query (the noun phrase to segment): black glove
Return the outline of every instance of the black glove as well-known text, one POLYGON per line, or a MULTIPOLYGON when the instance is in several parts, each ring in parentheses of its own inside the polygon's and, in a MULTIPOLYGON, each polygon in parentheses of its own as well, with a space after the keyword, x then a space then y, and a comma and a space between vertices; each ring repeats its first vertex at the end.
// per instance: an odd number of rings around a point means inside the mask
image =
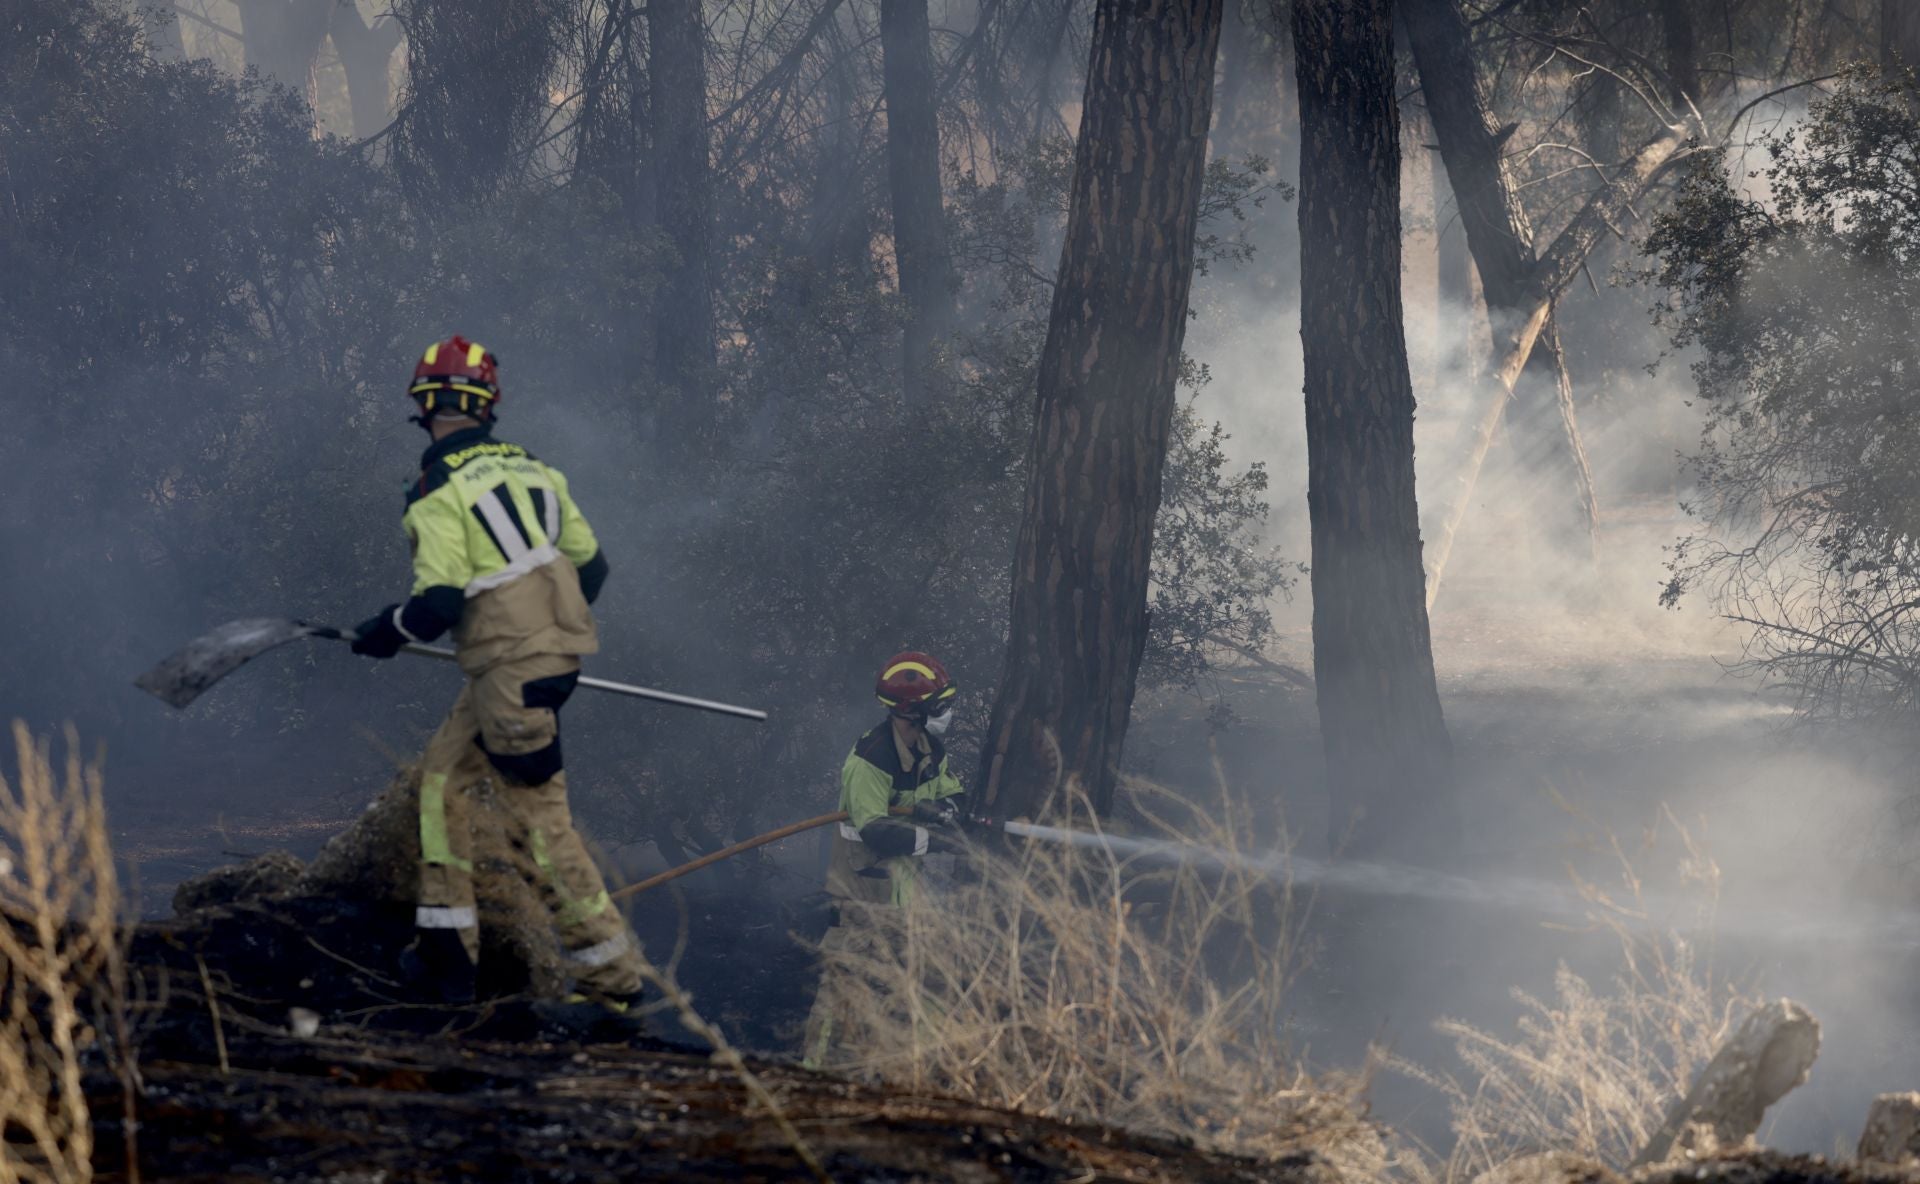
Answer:
POLYGON ((391 605, 357 626, 351 648, 354 653, 381 659, 391 658, 397 654, 408 640, 393 623, 393 615, 399 605, 391 605))
POLYGON ((912 806, 910 817, 913 822, 926 826, 942 827, 953 823, 959 815, 958 807, 949 799, 918 801, 912 806))

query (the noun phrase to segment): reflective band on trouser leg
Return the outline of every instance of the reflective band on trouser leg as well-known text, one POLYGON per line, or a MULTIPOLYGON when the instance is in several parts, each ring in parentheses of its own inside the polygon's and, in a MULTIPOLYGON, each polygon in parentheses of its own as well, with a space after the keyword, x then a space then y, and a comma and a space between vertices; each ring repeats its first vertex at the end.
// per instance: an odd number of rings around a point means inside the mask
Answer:
POLYGON ((544 829, 535 826, 530 832, 529 839, 535 864, 547 878, 559 907, 559 918, 562 924, 576 923, 604 914, 611 906, 611 897, 604 888, 585 898, 572 897, 549 852, 544 829))
POLYGON ((473 870, 471 861, 457 856, 453 851, 448 831, 445 800, 446 774, 432 773, 423 778, 419 794, 421 855, 423 863, 457 868, 469 873, 473 870))
POLYGON ((613 962, 631 949, 631 944, 624 932, 608 939, 580 949, 566 951, 566 958, 576 965, 588 968, 604 966, 613 962))
POLYGON ((416 907, 416 927, 423 929, 469 929, 477 927, 477 910, 471 907, 422 906, 416 907))

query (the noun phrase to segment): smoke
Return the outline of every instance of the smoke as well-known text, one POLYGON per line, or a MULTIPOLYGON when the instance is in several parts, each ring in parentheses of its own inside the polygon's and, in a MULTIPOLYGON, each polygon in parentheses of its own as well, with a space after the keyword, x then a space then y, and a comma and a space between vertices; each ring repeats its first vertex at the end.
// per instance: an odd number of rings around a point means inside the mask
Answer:
MULTIPOLYGON (((1599 509, 1596 549, 1566 531, 1566 473, 1516 454, 1516 432, 1504 426, 1477 484, 1431 618, 1442 703, 1456 747, 1469 847, 1457 884, 1428 873, 1323 862, 1325 802, 1311 695, 1250 674, 1215 685, 1237 722, 1222 732, 1204 712, 1165 702, 1135 726, 1132 759, 1161 782, 1229 790, 1276 806, 1294 854, 1284 873, 1321 902, 1312 922, 1324 945, 1297 993, 1301 1032, 1324 1063, 1353 1063, 1376 1037, 1416 1062, 1453 1069, 1453 1051, 1427 1025, 1445 1015, 1503 1032, 1519 1017, 1509 991, 1551 998, 1554 967, 1568 962, 1602 985, 1621 967, 1615 936, 1582 924, 1568 869, 1626 895, 1615 854, 1629 858, 1644 894, 1631 928, 1680 934, 1715 972, 1759 996, 1791 995, 1824 1022, 1824 1049, 1811 1081, 1776 1108, 1766 1143, 1823 1153, 1855 1137, 1874 1093, 1912 1087, 1920 939, 1902 784, 1875 750, 1791 728, 1792 703, 1760 683, 1729 675, 1745 637, 1701 599, 1661 608, 1671 545, 1699 525, 1683 513, 1701 421, 1685 355, 1673 358, 1647 310, 1660 293, 1608 273, 1643 266, 1629 243, 1610 247, 1556 309, 1599 509), (1676 844, 1671 820, 1683 820, 1697 848, 1676 844), (1343 930, 1376 926, 1373 947, 1343 930), (1699 877, 1716 869, 1709 911, 1699 877)), ((1295 558, 1309 560, 1298 310, 1290 207, 1256 227, 1254 261, 1198 280, 1188 350, 1212 375, 1195 406, 1230 430, 1235 461, 1264 463, 1270 475, 1268 537, 1295 558)), ((1416 465, 1428 541, 1460 467, 1462 430, 1486 400, 1484 315, 1438 300, 1425 191, 1407 194, 1406 334, 1416 400, 1416 465)), ((1380 1082, 1375 1113, 1439 1143, 1448 1139, 1435 1097, 1414 1083, 1380 1082)), ((1304 593, 1272 606, 1284 660, 1309 666, 1311 602, 1304 593)))
MULTIPOLYGON (((967 572, 899 553, 927 538, 968 540, 1000 503, 975 490, 925 503, 878 460, 909 446, 938 461, 942 450, 877 409, 885 367, 831 367, 895 350, 860 249, 819 287, 829 327, 808 337, 776 308, 728 308, 759 348, 787 352, 727 393, 751 439, 736 470, 687 480, 705 424, 653 400, 630 340, 644 335, 646 254, 595 237, 603 215, 583 193, 577 206, 501 209, 444 239, 469 274, 431 282, 382 260, 386 239, 327 238, 332 253, 279 290, 307 293, 310 276, 366 273, 367 283, 329 292, 348 314, 269 357, 195 368, 209 351, 169 340, 140 355, 108 347, 145 321, 101 302, 48 328, 22 319, 36 293, 3 279, 6 373, 58 376, 49 393, 14 382, 0 458, 16 494, 0 507, 2 712, 107 742, 110 804, 124 850, 151 857, 150 884, 260 846, 311 846, 326 832, 292 828, 346 815, 423 742, 458 689, 457 672, 432 662, 367 663, 328 642, 276 651, 177 715, 131 687, 138 671, 221 619, 271 613, 351 623, 406 589, 399 492, 423 439, 404 422, 403 363, 418 343, 458 327, 496 347, 510 376, 502 432, 564 468, 614 564, 596 673, 769 707, 798 722, 775 746, 737 721, 696 721, 583 694, 567 709, 567 748, 579 797, 635 841, 725 795, 743 814, 833 801, 839 758, 876 715, 865 684, 876 658, 932 629, 977 636, 997 607, 959 601, 1005 576, 1004 556, 967 572), (912 603, 870 584, 889 565, 926 574, 912 603), (715 607, 750 575, 763 612, 729 616, 715 607), (844 418, 794 440, 809 407, 844 418)), ((1703 605, 1657 606, 1688 480, 1678 460, 1699 431, 1682 357, 1646 374, 1664 345, 1643 314, 1652 293, 1611 286, 1597 266, 1598 292, 1576 288, 1558 310, 1600 509, 1597 558, 1564 531, 1565 474, 1521 462, 1507 431, 1481 476, 1431 619, 1443 704, 1456 746, 1470 849, 1448 876, 1341 863, 1325 838, 1328 809, 1311 693, 1234 669, 1202 688, 1234 709, 1229 728, 1184 693, 1142 694, 1128 759, 1169 785, 1215 785, 1270 807, 1326 948, 1301 987, 1298 1020, 1318 1059, 1352 1066, 1375 1036, 1441 1066, 1451 1054, 1429 1023, 1452 1014, 1497 1030, 1516 1016, 1511 989, 1545 993, 1561 959, 1603 981, 1619 961, 1612 934, 1573 932, 1566 865, 1618 888, 1617 862, 1595 836, 1617 835, 1662 911, 1637 925, 1677 924, 1755 992, 1798 996, 1827 1026, 1814 1080, 1782 1105, 1772 1142, 1818 1151, 1857 1127, 1872 1091, 1915 1086, 1912 877, 1897 809, 1907 791, 1866 753, 1783 731, 1788 708, 1763 688, 1724 676, 1741 639, 1703 605), (1674 844, 1668 816, 1682 819, 1719 871, 1715 928, 1686 911, 1698 893, 1699 853, 1674 844)), ((1232 432, 1229 454, 1270 474, 1268 540, 1297 561, 1310 559, 1293 206, 1275 197, 1248 224, 1258 255, 1197 280, 1187 351, 1212 373, 1195 406, 1232 432)), ((1484 400, 1485 328, 1438 298, 1430 230, 1409 233, 1406 308, 1422 512, 1432 522, 1460 463, 1459 435, 1484 400)), ((202 224, 170 206, 147 207, 98 273, 139 291, 191 270, 124 261, 191 259, 234 226, 272 225, 309 178, 246 174, 202 224), (240 198, 270 193, 271 220, 240 198)), ((1310 596, 1274 602, 1277 657, 1309 667, 1310 596)), ((1436 1099, 1407 1083, 1381 1086, 1380 1114, 1435 1138, 1436 1099)), ((1064 20, 1062 49, 1037 31, 1025 79, 1035 89, 1076 46, 1064 20)), ((135 161, 110 154, 86 193, 137 191, 135 161)), ((962 710, 984 722, 993 671, 980 659, 962 710)), ((791 228, 741 218, 735 193, 725 214, 778 245, 791 228)), ((853 176, 833 178, 833 204, 872 200, 853 176)), ((104 213, 61 243, 81 246, 116 229, 104 213)), ((1291 176, 1286 144, 1256 144, 1291 176)), ((776 250, 741 267, 791 268, 776 250)), ((303 124, 272 155, 295 160, 303 124)), ((212 149, 163 141, 191 162, 212 149)), ((1011 104, 1002 123, 1043 124, 1011 104)))

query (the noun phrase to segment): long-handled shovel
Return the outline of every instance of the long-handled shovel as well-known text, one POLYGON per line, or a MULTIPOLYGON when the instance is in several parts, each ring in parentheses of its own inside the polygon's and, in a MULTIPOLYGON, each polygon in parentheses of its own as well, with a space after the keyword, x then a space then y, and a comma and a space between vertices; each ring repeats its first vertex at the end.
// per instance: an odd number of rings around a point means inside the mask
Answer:
MULTIPOLYGON (((187 706, 208 688, 250 660, 277 647, 304 638, 352 641, 352 633, 331 626, 279 618, 259 618, 231 621, 190 642, 135 680, 135 685, 177 708, 187 706)), ((768 718, 764 711, 591 677, 580 677, 580 687, 759 721, 768 718)), ((449 661, 457 658, 453 650, 408 643, 402 652, 449 661)))

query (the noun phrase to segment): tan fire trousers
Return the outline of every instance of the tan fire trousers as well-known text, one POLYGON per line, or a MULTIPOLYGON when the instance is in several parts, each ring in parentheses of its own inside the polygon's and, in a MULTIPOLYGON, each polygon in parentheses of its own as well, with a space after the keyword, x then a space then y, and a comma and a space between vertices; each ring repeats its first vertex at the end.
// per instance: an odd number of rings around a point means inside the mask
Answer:
POLYGON ((473 881, 472 791, 491 776, 508 820, 510 841, 529 855, 534 874, 528 877, 549 909, 567 960, 581 989, 611 995, 629 995, 641 989, 640 958, 634 934, 610 898, 603 879, 571 821, 563 770, 537 785, 518 784, 500 772, 488 758, 542 753, 559 739, 556 708, 526 705, 552 698, 527 689, 563 683, 580 668, 573 655, 535 655, 499 663, 472 677, 425 751, 419 797, 421 856, 416 926, 457 930, 470 956, 477 961, 480 943, 478 914, 473 881))

